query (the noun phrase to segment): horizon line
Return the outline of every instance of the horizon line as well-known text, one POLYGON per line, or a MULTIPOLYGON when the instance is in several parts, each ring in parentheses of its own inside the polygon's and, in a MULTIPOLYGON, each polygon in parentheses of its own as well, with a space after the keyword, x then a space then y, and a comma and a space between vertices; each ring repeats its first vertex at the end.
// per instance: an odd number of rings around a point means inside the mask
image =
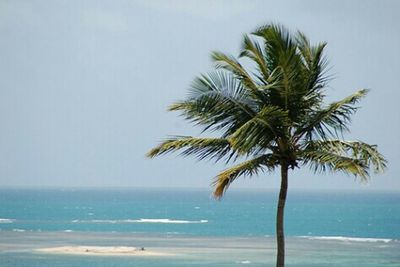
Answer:
MULTIPOLYGON (((202 191, 208 191, 212 192, 214 190, 210 187, 196 187, 180 186, 172 187, 150 186, 106 186, 102 185, 94 186, 60 186, 44 185, 40 186, 24 185, 0 185, 0 190, 11 189, 20 190, 18 189, 37 190, 92 190, 127 190, 125 191, 134 190, 153 190, 158 191, 162 190, 166 191, 177 190, 202 191)), ((365 189, 366 188, 358 189, 348 188, 344 189, 316 188, 293 188, 289 191, 294 192, 327 192, 338 193, 340 192, 345 193, 349 192, 354 193, 400 193, 400 190, 390 189, 375 189, 371 188, 365 189)), ((279 188, 269 188, 243 187, 241 188, 230 188, 227 192, 239 192, 243 191, 272 192, 279 191, 279 188)))

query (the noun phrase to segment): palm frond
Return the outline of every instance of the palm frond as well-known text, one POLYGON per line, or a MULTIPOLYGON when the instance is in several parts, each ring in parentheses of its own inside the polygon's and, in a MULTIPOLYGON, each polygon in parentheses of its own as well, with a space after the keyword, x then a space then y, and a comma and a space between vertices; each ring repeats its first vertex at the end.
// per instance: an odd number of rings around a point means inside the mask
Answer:
POLYGON ((296 129, 295 134, 298 139, 304 136, 309 140, 311 140, 317 137, 324 139, 331 137, 337 137, 338 134, 348 130, 348 125, 351 120, 351 116, 355 113, 358 108, 354 106, 360 99, 366 95, 368 91, 367 89, 363 89, 347 97, 340 101, 332 103, 328 107, 314 111, 311 113, 303 124, 296 129))
POLYGON ((328 62, 326 58, 323 54, 325 48, 327 44, 324 42, 318 44, 314 46, 311 45, 309 40, 302 32, 298 32, 296 40, 297 40, 298 48, 304 66, 303 71, 307 82, 305 88, 307 88, 307 92, 304 96, 302 100, 306 107, 315 107, 322 101, 323 95, 321 91, 329 80, 327 73, 327 68, 328 62))
POLYGON ((258 70, 261 75, 258 77, 260 81, 261 82, 266 85, 266 81, 268 80, 269 76, 269 72, 266 64, 265 59, 264 53, 259 43, 256 41, 251 40, 249 36, 245 35, 243 40, 242 47, 242 52, 240 53, 240 57, 246 57, 252 60, 257 64, 258 70))
POLYGON ((200 160, 208 158, 218 161, 228 155, 227 162, 234 155, 234 151, 231 150, 231 146, 228 140, 223 138, 197 138, 189 136, 179 136, 168 139, 164 141, 156 147, 149 151, 146 156, 151 158, 168 153, 181 150, 181 155, 186 156, 194 156, 200 160))
POLYGON ((219 52, 214 51, 211 55, 217 69, 222 68, 231 72, 237 76, 243 83, 245 86, 249 88, 255 93, 257 92, 257 85, 254 81, 250 75, 239 62, 233 57, 220 52, 219 52))
POLYGON ((270 24, 261 27, 256 30, 253 34, 260 37, 264 40, 264 45, 265 55, 269 72, 272 72, 275 68, 280 67, 285 68, 290 62, 296 51, 296 44, 290 33, 286 28, 281 25, 270 24))
POLYGON ((327 169, 334 171, 341 171, 347 174, 352 174, 356 176, 360 176, 362 180, 367 180, 369 176, 369 171, 372 167, 375 173, 380 173, 384 171, 386 167, 386 160, 378 151, 376 145, 371 145, 358 141, 326 140, 321 140, 319 141, 309 141, 305 146, 304 150, 301 155, 305 163, 313 167, 315 171, 324 171, 327 169))
POLYGON ((304 64, 306 71, 307 69, 308 87, 307 87, 310 91, 314 91, 321 88, 322 85, 327 81, 328 77, 325 76, 327 64, 328 62, 325 56, 324 58, 323 52, 327 44, 324 42, 318 44, 313 47, 308 39, 302 32, 298 32, 296 40, 297 40, 298 48, 304 64))
POLYGON ((274 144, 273 141, 284 135, 283 130, 285 125, 288 120, 286 112, 277 107, 270 106, 266 106, 253 118, 249 120, 233 133, 229 138, 233 148, 239 152, 245 154, 250 152, 258 146, 269 148, 274 144))
POLYGON ((232 167, 218 174, 213 183, 214 189, 214 195, 217 199, 221 198, 232 182, 237 178, 241 176, 250 176, 255 175, 262 171, 273 171, 277 163, 276 157, 272 154, 266 154, 246 161, 232 167))
POLYGON ((204 130, 218 130, 225 129, 225 136, 229 135, 244 123, 256 114, 257 107, 241 84, 232 74, 222 71, 217 71, 207 75, 203 75, 195 79, 192 85, 188 99, 174 104, 168 109, 171 111, 181 111, 185 119, 189 120, 205 127, 204 130))
POLYGON ((303 109, 304 103, 302 102, 303 96, 307 94, 307 77, 305 74, 302 59, 298 51, 296 39, 292 35, 286 28, 280 25, 272 25, 274 24, 264 26, 258 29, 254 34, 264 39, 265 60, 267 63, 270 80, 273 73, 279 74, 273 79, 278 89, 269 97, 273 97, 272 102, 276 105, 285 110, 288 110, 288 116, 293 122, 298 122, 303 115, 303 109), (279 91, 279 95, 275 93, 279 91))

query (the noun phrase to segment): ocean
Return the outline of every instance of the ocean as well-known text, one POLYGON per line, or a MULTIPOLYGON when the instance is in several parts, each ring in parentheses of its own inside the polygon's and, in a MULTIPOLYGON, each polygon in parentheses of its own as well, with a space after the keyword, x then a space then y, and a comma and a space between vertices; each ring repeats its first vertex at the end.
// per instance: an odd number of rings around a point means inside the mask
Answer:
MULTIPOLYGON (((73 266, 145 266, 275 266, 275 220, 277 191, 229 191, 221 201, 214 200, 209 190, 178 189, 174 190, 145 189, 0 189, 0 267, 21 266, 52 266, 56 267, 73 266), (35 249, 65 245, 124 246, 142 247, 167 252, 171 256, 153 257, 142 257, 67 255, 39 253, 35 249)), ((339 267, 362 266, 372 267, 385 266, 400 266, 400 193, 352 192, 307 192, 289 191, 285 213, 286 252, 287 266, 304 266, 339 267)))

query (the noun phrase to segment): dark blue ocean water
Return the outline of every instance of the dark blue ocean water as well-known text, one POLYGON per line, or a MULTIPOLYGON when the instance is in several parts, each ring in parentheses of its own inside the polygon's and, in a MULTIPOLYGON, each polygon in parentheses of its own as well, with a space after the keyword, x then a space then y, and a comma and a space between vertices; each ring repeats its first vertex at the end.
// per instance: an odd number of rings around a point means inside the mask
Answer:
MULTIPOLYGON (((112 189, 108 190, 90 189, 53 189, 49 190, 29 189, 0 189, 0 266, 10 267, 15 266, 91 266, 96 267, 107 266, 234 266, 246 264, 252 266, 273 266, 275 255, 275 220, 277 191, 230 191, 221 202, 214 200, 208 190, 198 190, 112 189), (166 259, 156 258, 123 258, 35 254, 35 248, 58 245, 113 245, 157 247, 167 251, 172 246, 178 252, 176 257, 166 259)), ((288 266, 317 266, 330 267, 371 266, 400 266, 400 193, 310 192, 289 192, 285 217, 286 225, 288 266)))

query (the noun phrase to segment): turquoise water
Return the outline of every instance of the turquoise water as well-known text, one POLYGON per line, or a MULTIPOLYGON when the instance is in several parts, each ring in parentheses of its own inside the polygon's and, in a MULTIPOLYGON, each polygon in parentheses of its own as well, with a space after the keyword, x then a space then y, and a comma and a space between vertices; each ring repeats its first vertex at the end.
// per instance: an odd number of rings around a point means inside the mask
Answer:
MULTIPOLYGON (((156 266, 273 266, 275 255, 274 233, 277 192, 229 192, 222 201, 214 201, 208 191, 182 190, 60 190, 0 189, 0 266, 156 266), (36 248, 64 245, 85 245, 142 246, 175 253, 170 257, 104 257, 53 255, 35 252, 36 248)), ((288 266, 337 266, 341 267, 358 266, 400 266, 400 195, 392 193, 323 193, 289 192, 286 213, 287 257, 288 266)))

